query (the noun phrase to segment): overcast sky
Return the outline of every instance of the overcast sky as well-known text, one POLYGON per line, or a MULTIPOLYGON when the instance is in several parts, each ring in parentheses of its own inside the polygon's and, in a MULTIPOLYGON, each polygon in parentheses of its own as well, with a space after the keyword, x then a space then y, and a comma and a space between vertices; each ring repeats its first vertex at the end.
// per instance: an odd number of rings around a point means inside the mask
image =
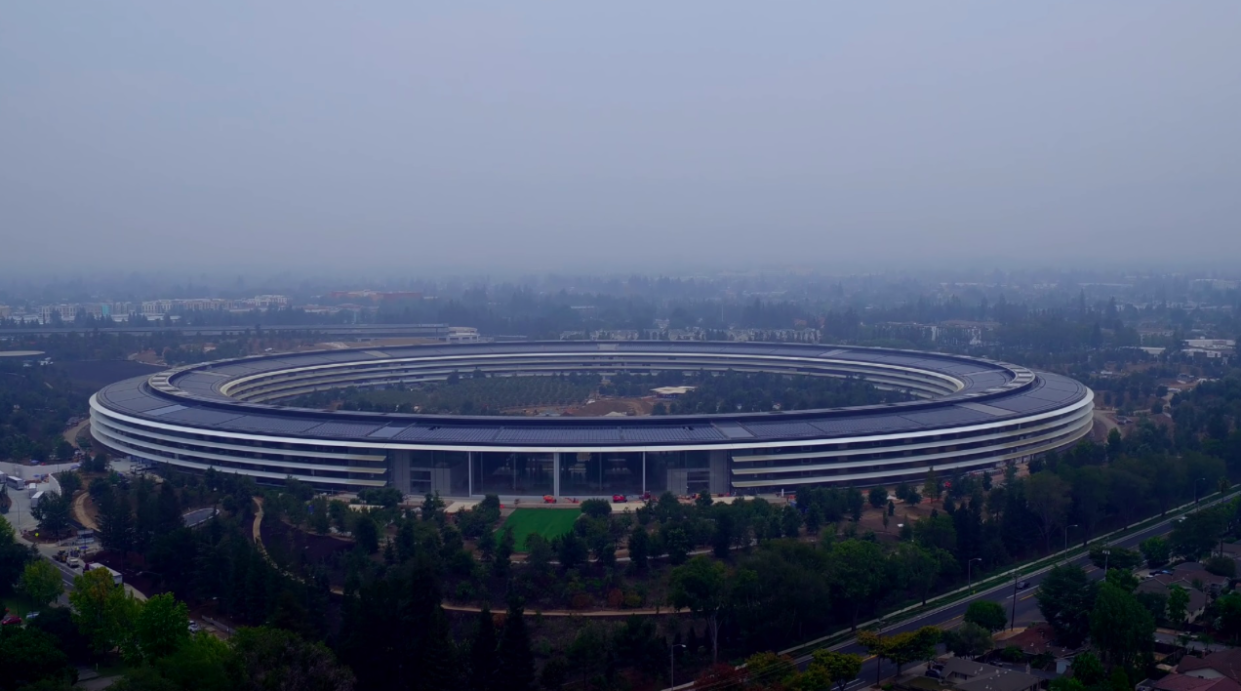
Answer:
POLYGON ((1182 2, 693 2, 553 3, 531 2, 59 2, 11 1, 0 8, 0 267, 241 265, 545 269, 666 267, 676 262, 813 266, 1032 257, 1042 261, 1190 257, 1236 262, 1241 250, 1241 0, 1182 2))

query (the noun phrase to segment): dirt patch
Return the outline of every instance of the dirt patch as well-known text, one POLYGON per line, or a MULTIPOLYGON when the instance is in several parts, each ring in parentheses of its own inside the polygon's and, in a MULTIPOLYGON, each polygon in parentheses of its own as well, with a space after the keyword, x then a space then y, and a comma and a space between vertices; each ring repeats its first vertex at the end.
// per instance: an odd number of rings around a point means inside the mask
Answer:
POLYGON ((601 417, 610 414, 621 414, 629 416, 646 416, 651 414, 655 403, 654 399, 638 398, 609 398, 595 400, 580 406, 565 409, 564 413, 566 416, 601 417))

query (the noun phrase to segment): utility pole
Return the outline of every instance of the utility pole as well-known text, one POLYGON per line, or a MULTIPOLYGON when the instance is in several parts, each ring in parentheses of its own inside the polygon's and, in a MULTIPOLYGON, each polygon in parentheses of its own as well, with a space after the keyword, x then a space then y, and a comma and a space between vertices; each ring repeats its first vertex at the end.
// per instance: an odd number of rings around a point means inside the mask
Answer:
POLYGON ((978 557, 969 559, 967 567, 969 587, 969 591, 971 595, 973 594, 972 579, 972 564, 976 561, 981 561, 982 559, 978 557))

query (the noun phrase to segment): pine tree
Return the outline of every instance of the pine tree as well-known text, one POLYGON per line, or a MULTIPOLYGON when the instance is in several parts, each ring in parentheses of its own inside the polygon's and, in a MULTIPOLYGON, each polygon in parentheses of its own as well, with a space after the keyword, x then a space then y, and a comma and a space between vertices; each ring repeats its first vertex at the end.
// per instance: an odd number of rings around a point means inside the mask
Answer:
POLYGON ((522 604, 518 598, 510 598, 506 619, 498 650, 498 662, 496 682, 493 686, 498 691, 532 691, 535 687, 535 677, 529 633, 525 624, 522 604))
POLYGON ((496 633, 492 613, 488 606, 484 605, 477 619, 477 628, 470 647, 468 688, 472 691, 488 691, 492 690, 498 664, 496 633))

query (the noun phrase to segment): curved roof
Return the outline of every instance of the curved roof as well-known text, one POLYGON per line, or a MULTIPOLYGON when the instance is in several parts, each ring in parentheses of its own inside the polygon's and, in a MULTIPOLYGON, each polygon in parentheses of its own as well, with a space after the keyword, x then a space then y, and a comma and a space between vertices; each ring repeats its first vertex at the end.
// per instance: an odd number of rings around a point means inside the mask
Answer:
POLYGON ((988 360, 924 352, 808 344, 739 343, 735 342, 558 341, 389 347, 297 353, 218 361, 174 369, 109 385, 96 395, 96 402, 115 413, 166 424, 248 434, 365 443, 491 446, 659 446, 752 443, 922 432, 948 427, 993 423, 1056 411, 1089 398, 1089 389, 1070 378, 988 360), (572 417, 456 416, 309 410, 256 402, 241 393, 246 386, 295 377, 307 372, 352 373, 398 367, 421 367, 423 372, 473 369, 479 363, 498 372, 528 368, 567 372, 580 362, 583 370, 638 369, 655 362, 658 369, 757 368, 785 371, 857 371, 925 379, 928 392, 937 386, 941 394, 928 399, 864 407, 778 412, 642 417, 572 417))

